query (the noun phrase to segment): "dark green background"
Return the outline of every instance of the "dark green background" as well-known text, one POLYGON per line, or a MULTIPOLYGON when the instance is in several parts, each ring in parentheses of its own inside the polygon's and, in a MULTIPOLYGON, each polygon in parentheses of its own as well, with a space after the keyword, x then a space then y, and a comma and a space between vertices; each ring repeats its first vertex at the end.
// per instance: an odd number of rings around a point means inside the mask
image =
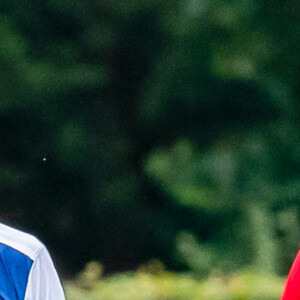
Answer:
POLYGON ((68 0, 27 1, 1 0, 0 5, 0 202, 2 220, 36 234, 47 244, 64 274, 71 274, 81 269, 86 262, 95 259, 102 262, 106 273, 131 269, 155 257, 174 270, 192 270, 201 276, 214 268, 229 271, 252 265, 259 269, 282 274, 286 272, 297 249, 300 236, 299 215, 300 193, 299 62, 300 4, 294 0, 213 0, 118 1, 68 0))

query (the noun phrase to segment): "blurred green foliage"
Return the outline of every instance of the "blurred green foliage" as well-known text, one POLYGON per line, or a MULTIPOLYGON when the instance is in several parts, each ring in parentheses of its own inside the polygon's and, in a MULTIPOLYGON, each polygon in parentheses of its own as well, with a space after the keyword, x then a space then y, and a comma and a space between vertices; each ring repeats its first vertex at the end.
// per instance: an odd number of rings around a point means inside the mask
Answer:
MULTIPOLYGON (((213 274, 205 280, 199 280, 188 274, 177 274, 160 270, 158 272, 151 268, 152 272, 146 269, 135 272, 116 274, 112 276, 96 280, 87 288, 84 283, 86 276, 90 278, 90 270, 84 271, 78 280, 73 282, 65 282, 65 287, 67 298, 71 300, 91 299, 92 300, 119 300, 123 299, 144 300, 148 299, 173 300, 183 300, 187 299, 196 300, 200 299, 215 300, 225 299, 232 300, 274 300, 279 298, 284 281, 282 278, 264 273, 257 273, 248 270, 226 275, 217 273, 213 274)), ((98 272, 94 265, 94 274, 98 272)))
MULTIPOLYGON (((251 265, 256 272, 285 274, 299 245, 300 163, 299 75, 300 6, 297 1, 221 0, 112 1, 70 0, 25 1, 1 0, 0 7, 0 192, 1 217, 5 222, 14 223, 39 236, 51 248, 64 274, 72 274, 82 269, 87 261, 102 261, 106 273, 131 269, 152 258, 159 258, 170 270, 191 270, 199 277, 210 274, 212 267, 229 273, 251 265)), ((123 280, 136 287, 135 280, 142 280, 145 285, 154 279, 125 276, 123 280)), ((259 299, 248 295, 233 299, 259 299)), ((145 293, 155 288, 151 282, 145 293)), ((191 279, 186 278, 188 284, 197 284, 191 279)), ((198 285, 201 292, 204 282, 198 285)), ((261 299, 274 299, 270 296, 261 299)))

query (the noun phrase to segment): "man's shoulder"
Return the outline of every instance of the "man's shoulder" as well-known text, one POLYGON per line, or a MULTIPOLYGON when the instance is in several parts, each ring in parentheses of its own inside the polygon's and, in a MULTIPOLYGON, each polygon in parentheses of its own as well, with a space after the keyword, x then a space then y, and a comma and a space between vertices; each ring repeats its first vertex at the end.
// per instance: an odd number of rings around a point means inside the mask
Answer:
POLYGON ((0 244, 2 244, 12 248, 22 253, 30 258, 30 259, 35 260, 40 251, 44 246, 37 238, 32 235, 11 227, 0 223, 0 244))

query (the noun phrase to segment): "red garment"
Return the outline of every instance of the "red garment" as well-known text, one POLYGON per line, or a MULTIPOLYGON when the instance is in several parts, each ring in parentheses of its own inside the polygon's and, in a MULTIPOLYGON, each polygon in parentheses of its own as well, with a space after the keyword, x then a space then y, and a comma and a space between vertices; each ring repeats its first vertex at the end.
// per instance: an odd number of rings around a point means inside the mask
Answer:
POLYGON ((281 297, 281 300, 300 300, 300 251, 298 251, 298 253, 293 263, 291 268, 287 279, 286 282, 283 293, 281 297))

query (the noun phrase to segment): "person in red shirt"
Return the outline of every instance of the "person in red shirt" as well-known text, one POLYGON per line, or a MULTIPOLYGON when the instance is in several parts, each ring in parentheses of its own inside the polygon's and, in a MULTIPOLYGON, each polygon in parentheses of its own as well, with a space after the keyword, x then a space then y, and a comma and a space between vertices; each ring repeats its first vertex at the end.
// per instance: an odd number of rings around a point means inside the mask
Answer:
POLYGON ((293 263, 289 272, 284 288, 282 295, 280 299, 281 300, 300 300, 300 250, 299 250, 293 263))

